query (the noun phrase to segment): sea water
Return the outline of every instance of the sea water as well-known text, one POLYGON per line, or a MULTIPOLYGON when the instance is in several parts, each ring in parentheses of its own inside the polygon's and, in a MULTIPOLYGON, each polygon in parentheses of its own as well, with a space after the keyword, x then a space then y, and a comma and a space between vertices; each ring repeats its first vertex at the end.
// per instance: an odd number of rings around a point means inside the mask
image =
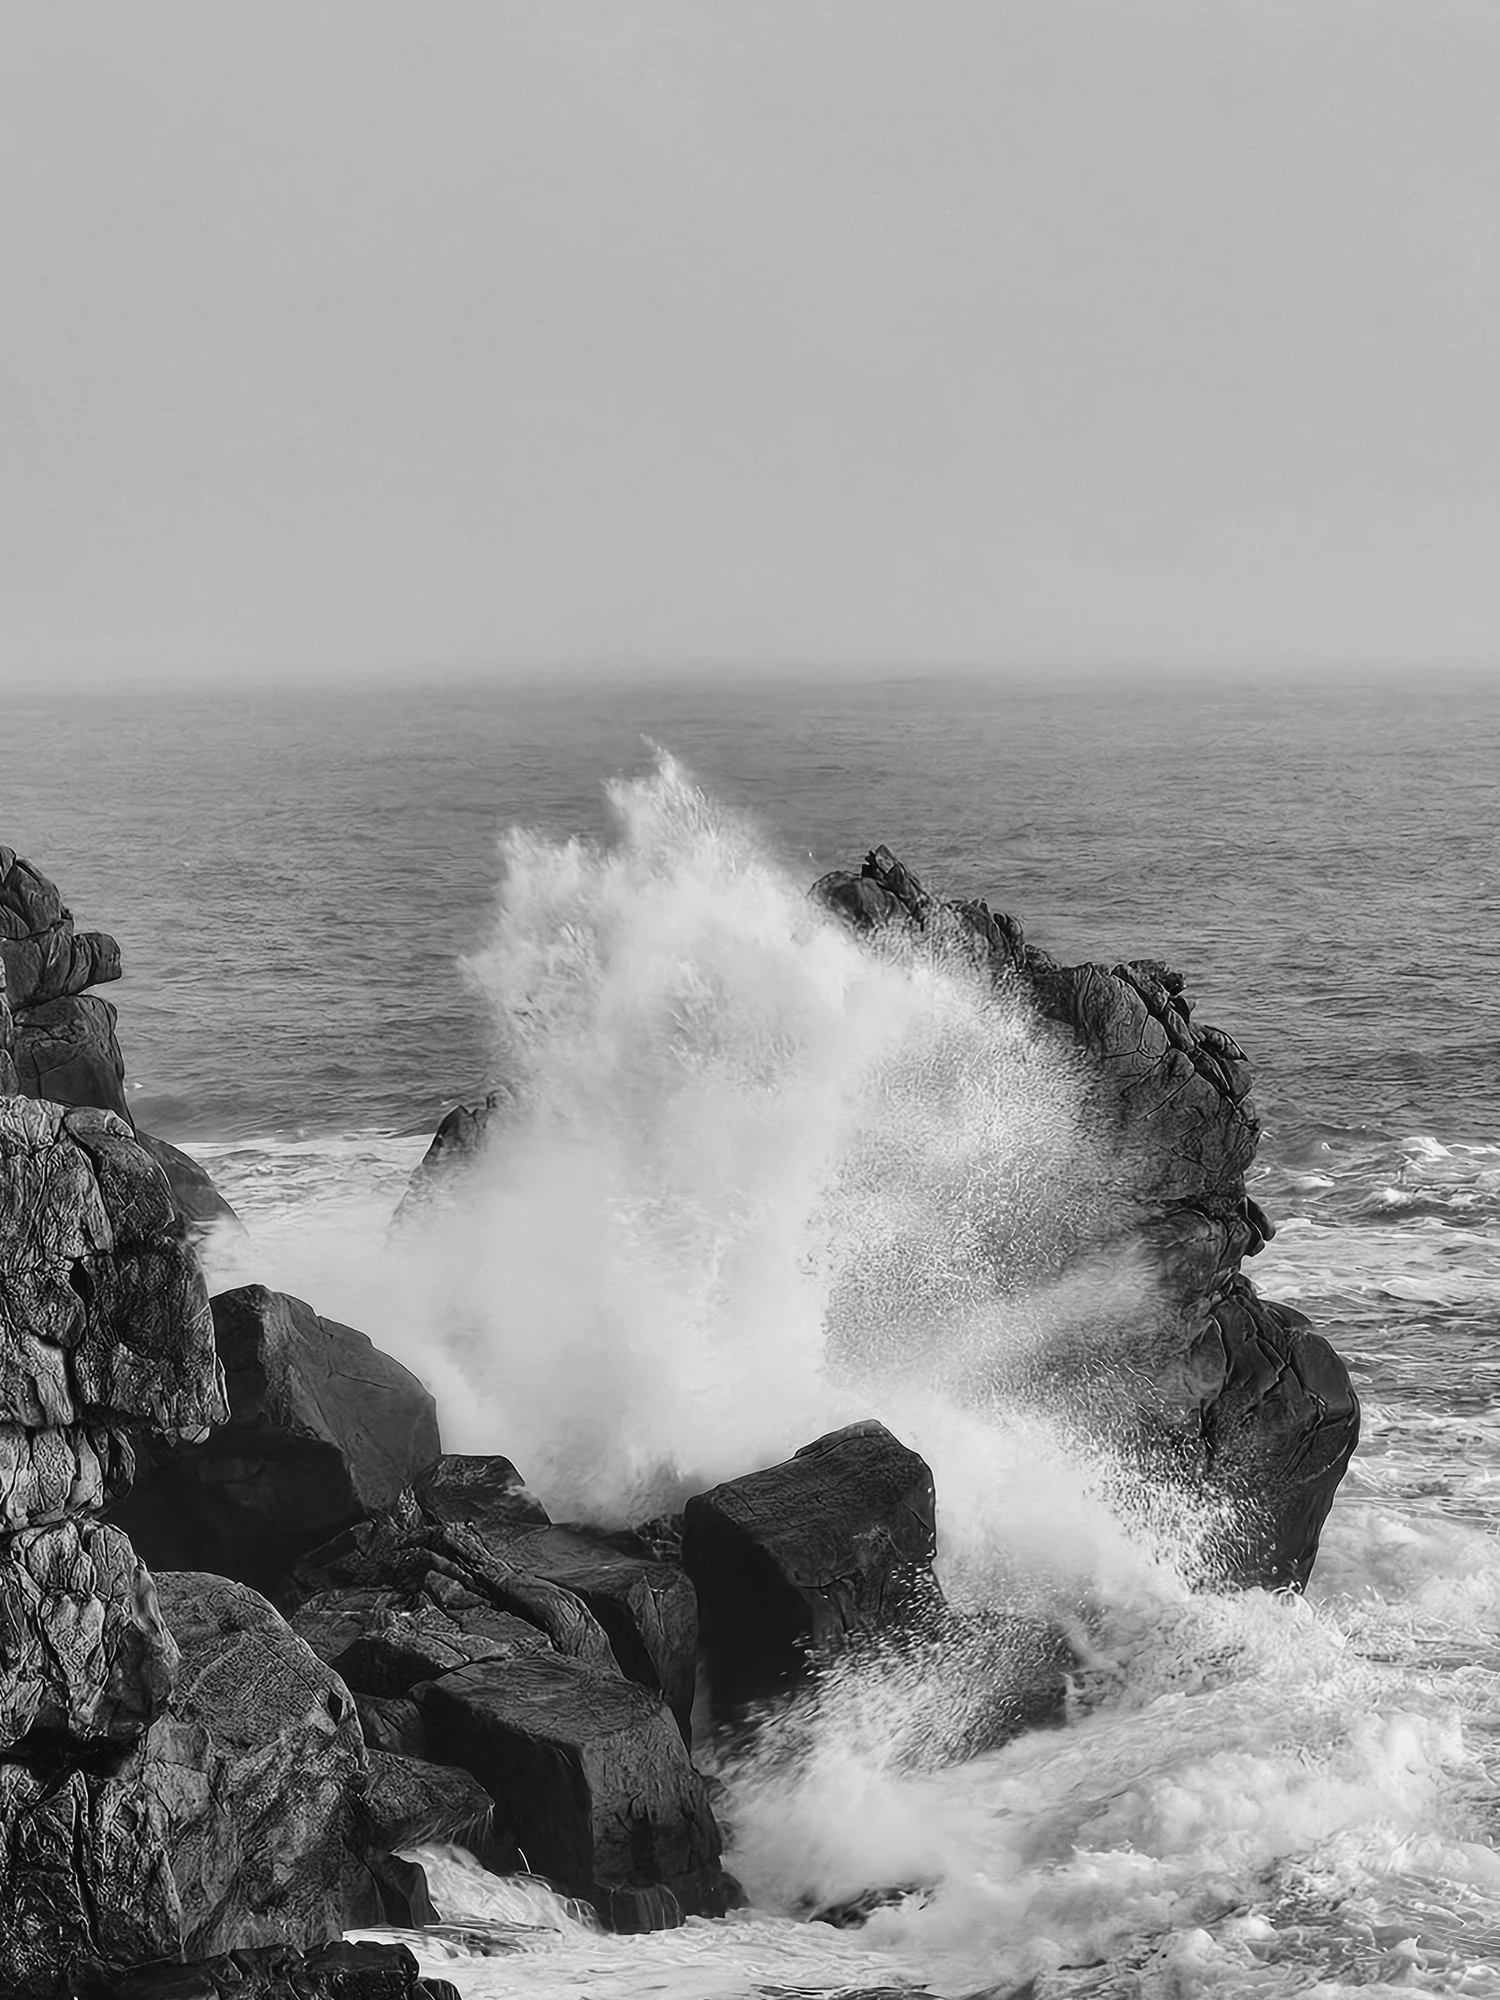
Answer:
POLYGON ((126 950, 120 1026, 139 1118, 208 1162, 250 1229, 213 1249, 216 1282, 263 1278, 361 1326, 433 1383, 450 1448, 508 1452, 561 1518, 632 1519, 857 1415, 880 1415, 935 1466, 944 1584, 960 1603, 1022 1602, 1067 1620, 1083 1655, 1066 1727, 953 1760, 995 1661, 961 1653, 847 1667, 793 1708, 751 1759, 714 1770, 746 1911, 648 1938, 611 1938, 542 1885, 490 1879, 459 1853, 423 1854, 445 1926, 414 1941, 425 1964, 473 1995, 1332 1993, 1351 1986, 1500 1991, 1500 1562, 1495 1537, 1500 1228, 1500 908, 1495 881, 1500 703, 1485 680, 1049 684, 913 677, 874 685, 699 683, 530 689, 20 712, 2 838, 33 855, 126 950), (985 894, 1061 957, 1164 956, 1253 1058, 1265 1134, 1251 1186, 1280 1229, 1251 1271, 1263 1293, 1298 1304, 1346 1355, 1364 1400, 1364 1430, 1305 1599, 1196 1590, 1196 1557, 1216 1526, 1131 1479, 1088 1388, 1113 1362, 1100 1328, 1151 1325, 1150 1279, 1127 1260, 1076 1255, 1129 1175, 1092 1130, 1070 1064, 957 963, 862 948, 807 905, 805 883, 884 839, 939 891, 985 894), (502 1081, 518 1092, 510 1133, 467 1200, 393 1248, 384 1226, 442 1104, 502 1081), (873 1887, 899 1892, 857 1932, 808 1921, 813 1910, 873 1887))

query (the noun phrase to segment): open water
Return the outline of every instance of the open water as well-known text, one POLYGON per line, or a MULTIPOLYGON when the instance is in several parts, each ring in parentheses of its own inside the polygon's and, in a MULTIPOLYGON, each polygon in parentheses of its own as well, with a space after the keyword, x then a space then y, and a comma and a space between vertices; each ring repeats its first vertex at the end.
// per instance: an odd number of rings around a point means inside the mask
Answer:
POLYGON ((947 1586, 969 1603, 1020 1597, 1071 1619, 1091 1650, 1069 1726, 954 1765, 922 1754, 982 1670, 963 1660, 830 1686, 777 1755, 719 1775, 747 1912, 647 1939, 605 1938, 541 1889, 487 1879, 455 1855, 426 1857, 450 1930, 419 1941, 425 1961, 475 1996, 1044 1995, 1335 1994, 1352 1987, 1500 1993, 1500 842, 1500 686, 1491 677, 701 680, 9 705, 0 835, 61 880, 79 918, 121 938, 120 1030, 140 1122, 205 1158, 251 1231, 213 1252, 220 1281, 264 1277, 363 1327, 434 1384, 451 1448, 509 1452, 558 1514, 624 1519, 775 1456, 847 1415, 879 1414, 934 1463, 947 1586), (1188 1581, 1205 1524, 1132 1487, 1067 1395, 1052 1411, 1007 1395, 1007 1361, 1061 1343, 1085 1383, 1091 1306, 1141 1305, 1142 1275, 1124 1266, 1049 1280, 1055 1248, 1123 1173, 1090 1135, 1069 1070, 954 969, 868 955, 808 909, 805 883, 881 840, 940 891, 984 894, 1060 957, 1162 956, 1254 1060, 1264 1134, 1253 1190, 1281 1228, 1252 1271, 1263 1293, 1298 1303, 1350 1361, 1366 1417, 1307 1598, 1203 1596, 1188 1581), (411 1245, 387 1249, 383 1226, 439 1113, 501 1077, 525 1082, 530 1110, 471 1206, 411 1245), (819 1903, 889 1884, 912 1891, 856 1933, 805 1920, 819 1903), (1012 1251, 1003 1299, 983 1285, 975 1235, 999 1222, 1012 1251))

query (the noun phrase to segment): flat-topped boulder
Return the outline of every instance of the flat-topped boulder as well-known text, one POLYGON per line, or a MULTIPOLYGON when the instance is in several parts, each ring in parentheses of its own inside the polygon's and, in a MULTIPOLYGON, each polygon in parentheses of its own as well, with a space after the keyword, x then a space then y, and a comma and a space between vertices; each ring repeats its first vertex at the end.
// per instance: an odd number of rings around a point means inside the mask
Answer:
POLYGON ((628 1679, 604 1677, 578 1662, 541 1652, 472 1666, 433 1682, 419 1694, 433 1757, 470 1770, 494 1800, 496 1830, 516 1841, 529 1867, 594 1905, 609 1924, 623 1930, 671 1927, 688 1915, 722 1915, 735 1893, 720 1864, 721 1841, 703 1780, 694 1769, 671 1714, 659 1698, 628 1679))
POLYGON ((828 1434, 779 1464, 720 1485, 689 1500, 684 1510, 682 1561, 697 1591, 703 1647, 716 1698, 731 1704, 776 1692, 798 1677, 813 1654, 830 1652, 929 1615, 941 1599, 931 1566, 937 1549, 933 1479, 925 1460, 872 1420, 828 1434))

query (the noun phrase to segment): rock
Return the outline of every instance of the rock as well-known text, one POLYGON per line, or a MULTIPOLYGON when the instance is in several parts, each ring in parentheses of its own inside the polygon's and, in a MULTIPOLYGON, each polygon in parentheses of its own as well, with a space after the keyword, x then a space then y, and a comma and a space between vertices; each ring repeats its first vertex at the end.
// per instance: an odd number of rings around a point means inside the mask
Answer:
POLYGON ((774 1693, 799 1676, 811 1653, 835 1651, 856 1638, 885 1632, 932 1611, 940 1600, 932 1568, 936 1545, 933 1481, 927 1464, 880 1424, 869 1421, 821 1437, 784 1463, 724 1484, 689 1500, 684 1511, 683 1562, 697 1590, 703 1646, 717 1701, 732 1704, 774 1693))
POLYGON ((1300 1312, 1260 1298, 1246 1279, 1236 1278, 1216 1301, 1194 1348, 1194 1361, 1207 1371, 1211 1390, 1204 1402, 1203 1425, 1208 1482, 1237 1501, 1228 1545, 1218 1553, 1221 1575, 1268 1588, 1305 1588, 1315 1560, 1321 1529, 1359 1436, 1359 1405, 1343 1362, 1300 1312))
POLYGON ((1272 1234, 1271 1224, 1244 1186, 1259 1134, 1246 1055, 1225 1031, 1195 1021, 1182 974, 1153 959, 1065 967, 1026 941, 1020 923, 983 903, 935 899, 883 846, 868 854, 858 875, 835 873, 815 884, 814 895, 859 930, 902 924, 984 965, 1000 989, 1021 999, 1067 1052, 1083 1056, 1081 1079, 1096 1128, 1118 1164, 1124 1193, 1108 1198, 1070 1252, 1076 1259, 1129 1246, 1144 1252, 1161 1296, 1151 1341, 1143 1346, 1140 1328, 1119 1327, 1121 1353, 1106 1392, 1116 1445, 1138 1452, 1159 1473, 1206 1482, 1211 1492, 1236 1495, 1243 1519, 1224 1543, 1221 1582, 1305 1581, 1315 1556, 1319 1531, 1358 1435, 1358 1404, 1343 1364, 1326 1344, 1258 1300, 1239 1268, 1272 1234))
POLYGON ((396 1943, 339 1941, 304 1952, 278 1945, 239 1951, 187 1963, 164 1960, 123 1972, 106 1965, 82 1969, 68 1982, 63 2000, 461 2000, 456 1988, 445 1980, 422 1980, 417 1959, 406 1946, 396 1943))
POLYGON ((163 1611, 183 1657, 171 1710, 152 1730, 145 1776, 169 1826, 167 1851, 182 1910, 182 1951, 200 1957, 257 1944, 311 1945, 336 1936, 342 1921, 341 1877, 346 1850, 356 1834, 352 1816, 368 1770, 355 1706, 345 1687, 261 1596, 232 1580, 194 1573, 163 1573, 157 1580, 163 1611))
POLYGON ((379 1697, 356 1695, 356 1705, 367 1750, 425 1760, 428 1748, 425 1728, 417 1702, 408 1698, 379 1697))
MULTIPOLYGON (((368 1757, 368 1780, 360 1802, 359 1839, 366 1849, 389 1853, 427 1843, 452 1844, 465 1848, 495 1873, 498 1856, 493 1824, 493 1803, 487 1791, 469 1771, 410 1757, 371 1752, 368 1757)), ((514 1853, 508 1850, 501 1865, 515 1867, 514 1853)))
POLYGON ((13 1020, 10 1051, 16 1087, 31 1096, 62 1104, 111 1110, 129 1122, 123 1087, 124 1068, 115 1034, 115 1009, 85 990, 120 977, 120 950, 114 939, 99 933, 78 933, 55 885, 8 847, 0 847, 0 960, 4 966, 7 1001, 13 1020))
POLYGON ((483 1157, 489 1137, 514 1110, 514 1094, 507 1089, 492 1091, 480 1104, 456 1106, 442 1118, 425 1155, 413 1172, 408 1187, 392 1219, 392 1229, 409 1227, 452 1196, 483 1157))
POLYGON ((289 1585, 303 1604, 319 1593, 353 1589, 424 1591, 447 1610, 462 1601, 451 1594, 450 1586, 536 1628, 557 1651, 611 1675, 620 1671, 607 1635, 582 1600, 569 1589, 517 1568, 503 1552, 464 1524, 403 1523, 390 1517, 363 1523, 304 1560, 293 1572, 289 1585))
POLYGON ((488 1540, 502 1540, 519 1529, 551 1525, 549 1516, 508 1457, 444 1454, 414 1485, 414 1495, 423 1517, 437 1523, 470 1525, 488 1540))
POLYGON ((218 1189, 208 1171, 197 1161, 176 1147, 137 1128, 136 1141, 153 1159, 166 1177, 177 1212, 194 1235, 202 1235, 221 1223, 231 1225, 241 1234, 245 1233, 236 1213, 218 1189))
POLYGON ((171 1689, 179 1655, 164 1623, 152 1582, 124 1534, 103 1524, 69 1520, 12 1535, 0 1566, 0 1753, 23 1761, 37 1744, 54 1753, 59 1741, 89 1750, 133 1744, 161 1710, 171 1689))
POLYGON ((222 1294, 212 1302, 214 1328, 227 1383, 231 1418, 206 1440, 159 1455, 116 1514, 151 1562, 166 1566, 196 1564, 269 1590, 298 1558, 348 1525, 389 1505, 437 1459, 440 1447, 434 1401, 417 1379, 355 1330, 322 1318, 307 1303, 252 1285, 222 1294))
POLYGON ((85 1768, 56 1761, 0 1762, 0 1991, 19 2000, 50 1996, 68 1967, 90 1961, 110 1969, 266 1944, 315 1946, 337 1935, 342 1913, 341 1885, 355 1801, 365 1781, 364 1751, 351 1698, 262 1598, 220 1577, 168 1574, 157 1579, 163 1614, 182 1657, 170 1706, 131 1750, 85 1768))
POLYGON ((324 1593, 300 1606, 291 1623, 356 1695, 399 1699, 418 1684, 480 1660, 509 1658, 517 1653, 547 1649, 549 1640, 534 1623, 495 1608, 486 1598, 439 1574, 429 1573, 416 1588, 324 1593))
POLYGON ((472 1771, 494 1800, 496 1830, 515 1839, 528 1867, 589 1901, 614 1928, 658 1928, 681 1922, 684 1915, 722 1915, 733 1892, 719 1865, 721 1843, 703 1781, 694 1770, 669 1712, 660 1700, 630 1680, 604 1678, 578 1663, 550 1654, 531 1654, 469 1667, 430 1684, 419 1696, 434 1756, 472 1771))
POLYGON ((118 1119, 103 1111, 62 1107, 14 1097, 0 1099, 0 1266, 6 1281, 0 1308, 0 1423, 40 1432, 81 1423, 172 1435, 196 1434, 227 1413, 202 1276, 185 1241, 160 1174, 118 1119))
POLYGON ((688 1741, 694 1696, 699 1633, 697 1599, 693 1586, 679 1565, 630 1556, 586 1529, 549 1527, 512 1535, 504 1544, 504 1555, 521 1570, 563 1587, 580 1599, 604 1629, 621 1670, 639 1684, 662 1694, 688 1741))

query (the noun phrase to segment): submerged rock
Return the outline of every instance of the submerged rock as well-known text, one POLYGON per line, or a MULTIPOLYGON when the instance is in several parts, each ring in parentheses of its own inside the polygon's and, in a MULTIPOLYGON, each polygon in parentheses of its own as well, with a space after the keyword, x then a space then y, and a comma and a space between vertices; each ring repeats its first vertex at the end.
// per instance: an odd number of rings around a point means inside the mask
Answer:
POLYGON ((777 1692, 799 1676, 812 1653, 831 1651, 929 1614, 941 1600, 932 1568, 936 1547, 934 1483, 927 1464, 878 1423, 866 1421, 817 1439, 783 1463, 723 1484, 689 1500, 684 1510, 683 1563, 697 1590, 703 1648, 717 1699, 733 1704, 777 1692))

